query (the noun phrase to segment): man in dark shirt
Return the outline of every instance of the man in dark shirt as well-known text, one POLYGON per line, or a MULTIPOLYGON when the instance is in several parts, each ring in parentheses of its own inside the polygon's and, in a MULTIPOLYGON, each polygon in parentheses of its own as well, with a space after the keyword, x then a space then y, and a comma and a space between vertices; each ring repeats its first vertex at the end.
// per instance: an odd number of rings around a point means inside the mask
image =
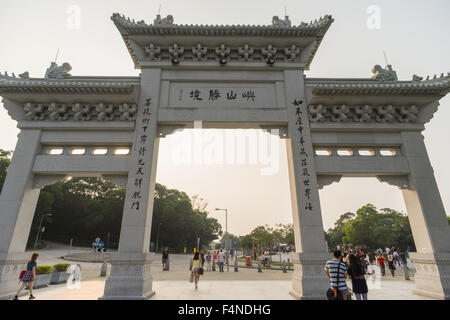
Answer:
POLYGON ((162 253, 162 260, 163 270, 167 270, 169 269, 168 264, 169 266, 169 252, 168 248, 165 248, 162 253))

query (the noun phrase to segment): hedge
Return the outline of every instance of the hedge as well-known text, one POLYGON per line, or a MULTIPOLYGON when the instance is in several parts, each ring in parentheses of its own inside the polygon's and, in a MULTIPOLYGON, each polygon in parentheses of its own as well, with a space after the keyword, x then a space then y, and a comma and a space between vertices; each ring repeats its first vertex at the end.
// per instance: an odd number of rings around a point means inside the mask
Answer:
POLYGON ((60 264, 56 264, 53 266, 54 270, 54 271, 61 272, 67 271, 67 270, 70 265, 71 264, 66 264, 62 263, 60 264))
POLYGON ((36 274, 48 274, 53 272, 53 267, 48 265, 44 265, 40 266, 37 266, 36 270, 36 274))

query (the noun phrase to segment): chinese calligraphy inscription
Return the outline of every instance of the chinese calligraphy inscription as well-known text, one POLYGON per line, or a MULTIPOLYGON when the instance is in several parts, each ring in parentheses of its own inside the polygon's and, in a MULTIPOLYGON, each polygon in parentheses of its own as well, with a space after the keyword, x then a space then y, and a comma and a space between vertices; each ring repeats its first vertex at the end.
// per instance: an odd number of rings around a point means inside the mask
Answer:
POLYGON ((302 192, 304 203, 304 209, 307 211, 312 211, 313 209, 312 193, 310 177, 311 177, 309 169, 310 161, 313 161, 313 154, 309 157, 306 146, 307 143, 311 143, 309 135, 305 135, 305 125, 306 121, 309 121, 307 112, 306 105, 303 100, 299 99, 295 99, 291 102, 295 109, 295 121, 296 129, 299 133, 299 138, 298 142, 300 147, 299 150, 300 158, 301 176, 302 192))
POLYGON ((152 98, 147 97, 144 102, 142 110, 139 110, 140 114, 139 121, 136 122, 136 136, 135 145, 133 149, 135 153, 134 162, 135 160, 134 175, 134 181, 133 185, 134 189, 130 194, 130 210, 139 211, 142 206, 141 202, 144 193, 143 186, 144 177, 149 174, 150 166, 146 166, 146 160, 145 158, 150 146, 147 144, 150 143, 148 138, 147 131, 152 115, 151 107, 152 103, 152 98))

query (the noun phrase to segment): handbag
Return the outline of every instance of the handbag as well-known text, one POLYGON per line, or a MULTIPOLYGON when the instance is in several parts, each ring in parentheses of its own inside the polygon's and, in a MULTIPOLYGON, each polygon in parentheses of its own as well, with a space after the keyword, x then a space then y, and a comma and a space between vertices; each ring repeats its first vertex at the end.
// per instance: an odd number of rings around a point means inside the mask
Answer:
POLYGON ((198 273, 199 275, 203 275, 204 271, 204 269, 203 268, 199 268, 198 273))
POLYGON ((26 270, 22 270, 20 273, 19 278, 19 280, 22 280, 23 277, 26 272, 26 270))
POLYGON ((192 283, 194 282, 194 277, 192 273, 190 275, 189 282, 192 283))

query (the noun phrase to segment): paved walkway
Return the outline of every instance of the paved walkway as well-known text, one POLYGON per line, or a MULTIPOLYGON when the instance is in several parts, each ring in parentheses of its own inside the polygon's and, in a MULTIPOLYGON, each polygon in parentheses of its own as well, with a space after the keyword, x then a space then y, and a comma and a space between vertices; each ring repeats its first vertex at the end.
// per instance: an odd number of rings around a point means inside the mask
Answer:
MULTIPOLYGON (((293 300, 293 297, 288 294, 291 287, 291 281, 285 280, 276 280, 268 281, 260 280, 238 281, 202 280, 200 281, 198 290, 194 290, 193 284, 187 281, 154 281, 153 288, 156 293, 151 300, 293 300)), ((39 289, 34 292, 38 300, 95 300, 103 295, 104 284, 105 280, 101 279, 82 281, 79 289, 68 289, 65 284, 59 285, 53 285, 46 288, 39 289)), ((413 294, 414 282, 410 282, 393 280, 390 281, 382 280, 379 288, 370 288, 368 296, 370 300, 431 300, 428 298, 413 294)))
MULTIPOLYGON (((171 254, 170 271, 162 271, 160 255, 153 257, 151 269, 154 282, 153 288, 157 294, 151 299, 162 300, 181 300, 192 299, 207 300, 211 299, 236 300, 290 300, 294 298, 290 295, 292 271, 284 273, 280 270, 263 269, 263 273, 258 273, 256 269, 239 268, 239 272, 235 272, 232 263, 229 272, 207 272, 201 278, 198 291, 193 289, 193 284, 188 282, 189 274, 189 263, 192 255, 181 255, 171 254)), ((99 277, 102 263, 81 262, 82 278, 80 289, 70 289, 65 284, 59 285, 52 285, 46 288, 36 289, 35 294, 38 300, 95 300, 102 296, 106 277, 99 277)), ((368 277, 369 299, 374 300, 411 300, 428 299, 411 293, 415 286, 414 281, 405 281, 400 275, 393 278, 388 275, 384 279, 368 277)), ((67 247, 51 244, 47 250, 40 250, 39 265, 52 264, 64 262, 74 264, 78 262, 62 260, 61 256, 67 254, 67 247)), ((83 248, 73 248, 73 252, 91 252, 91 249, 83 248)), ((110 267, 108 265, 108 276, 110 267)))

